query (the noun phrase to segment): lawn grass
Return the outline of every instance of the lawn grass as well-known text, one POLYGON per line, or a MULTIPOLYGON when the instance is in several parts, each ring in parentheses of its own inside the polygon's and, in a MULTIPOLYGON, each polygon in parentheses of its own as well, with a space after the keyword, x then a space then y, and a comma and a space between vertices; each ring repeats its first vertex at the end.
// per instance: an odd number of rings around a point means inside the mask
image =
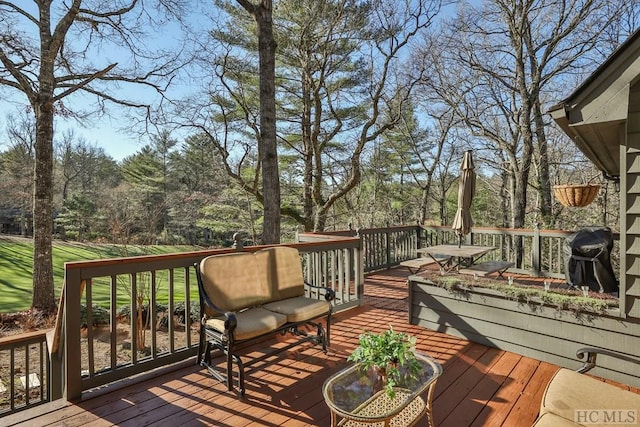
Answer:
MULTIPOLYGON (((0 236, 0 313, 9 313, 27 310, 31 306, 32 298, 32 280, 33 246, 32 240, 28 239, 0 236)), ((131 245, 125 246, 109 244, 88 244, 76 242, 67 242, 55 241, 53 247, 54 282, 57 299, 63 282, 65 262, 154 254, 163 254, 198 250, 203 248, 191 246, 145 246, 131 245)), ((108 283, 101 283, 98 279, 93 285, 93 303, 107 307, 109 303, 109 288, 108 283)), ((159 303, 167 303, 168 295, 166 273, 158 272, 157 285, 158 289, 156 295, 159 303)), ((127 290, 127 284, 123 283, 118 290, 118 305, 128 300, 127 290)), ((176 298, 184 297, 184 289, 175 289, 176 298)), ((184 283, 183 278, 178 276, 183 272, 176 272, 175 283, 184 283)), ((197 298, 197 290, 191 289, 191 298, 197 298)))

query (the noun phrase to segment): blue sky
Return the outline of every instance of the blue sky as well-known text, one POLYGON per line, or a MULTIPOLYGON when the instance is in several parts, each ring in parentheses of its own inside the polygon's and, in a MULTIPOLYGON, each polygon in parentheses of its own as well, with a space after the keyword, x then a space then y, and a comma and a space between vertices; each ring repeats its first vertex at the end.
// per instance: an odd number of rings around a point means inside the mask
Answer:
MULTIPOLYGON (((57 117, 55 125, 55 140, 59 139, 66 131, 73 130, 76 137, 81 138, 104 149, 106 153, 118 161, 136 152, 149 142, 149 136, 140 136, 138 132, 127 131, 123 129, 131 121, 126 116, 124 109, 113 104, 107 104, 110 116, 99 117, 95 115, 84 123, 80 123, 75 120, 57 117)), ((6 126, 8 114, 17 116, 28 108, 28 101, 24 94, 16 90, 0 86, 0 151, 7 148, 6 126)), ((89 52, 89 61, 94 63, 97 68, 101 68, 113 62, 126 66, 131 61, 129 52, 113 44, 106 44, 100 50, 94 49, 89 52)), ((150 49, 157 50, 175 45, 182 36, 177 24, 165 23, 159 32, 144 39, 149 42, 150 49)), ((155 93, 132 87, 123 86, 119 93, 136 102, 153 102, 153 97, 158 97, 155 93)), ((64 105, 72 111, 87 109, 93 99, 77 92, 63 100, 64 105)), ((34 25, 24 23, 16 25, 24 28, 24 32, 33 40, 37 40, 34 30, 34 25)), ((29 12, 37 16, 37 10, 32 2, 18 3, 29 12)), ((211 21, 199 14, 198 23, 204 26, 211 21)), ((110 95, 115 93, 109 89, 110 95)), ((74 43, 68 39, 68 44, 74 43)), ((195 8, 190 11, 194 13, 195 8)))
MULTIPOLYGON (((89 143, 103 148, 108 155, 119 161, 137 151, 149 141, 146 139, 142 140, 136 135, 120 130, 118 121, 123 120, 114 108, 115 118, 108 117, 92 119, 92 123, 86 126, 70 120, 58 120, 55 124, 55 133, 58 139, 66 130, 73 130, 77 138, 81 137, 89 143)), ((8 91, 3 88, 0 104, 0 151, 5 151, 6 147, 6 119, 9 114, 17 116, 21 110, 25 109, 27 105, 26 96, 14 93, 10 102, 7 97, 8 91)))
MULTIPOLYGON (((108 155, 119 161, 141 149, 145 144, 149 143, 149 136, 143 136, 122 129, 130 122, 121 108, 111 105, 109 109, 111 117, 100 117, 94 116, 89 123, 81 124, 73 120, 57 118, 55 133, 58 138, 68 130, 73 130, 76 136, 82 138, 88 142, 103 148, 108 155)), ((7 114, 14 114, 24 109, 27 104, 25 95, 14 90, 0 87, 0 151, 7 148, 3 145, 7 139, 5 129, 7 114)), ((127 52, 112 45, 100 51, 94 51, 91 60, 101 67, 113 61, 127 64, 129 56, 127 52)), ((194 27, 191 35, 205 34, 206 29, 214 25, 215 19, 208 16, 196 7, 202 2, 192 0, 191 19, 187 18, 194 27)), ((177 25, 167 24, 160 34, 152 35, 153 39, 151 46, 159 49, 170 45, 182 36, 177 25)), ((64 100, 65 105, 72 110, 83 109, 83 102, 88 102, 89 98, 74 95, 64 100)), ((133 90, 127 88, 127 95, 134 94, 133 98, 143 99, 147 100, 152 94, 137 93, 133 90)), ((178 86, 174 94, 190 92, 198 88, 186 86, 178 86)), ((215 15, 210 3, 206 2, 208 7, 204 10, 215 15)), ((172 136, 180 141, 182 137, 174 133, 172 136)), ((34 30, 25 25, 26 32, 34 30)), ((451 13, 450 9, 442 14, 451 13)), ((30 36, 35 39, 34 34, 30 36)))

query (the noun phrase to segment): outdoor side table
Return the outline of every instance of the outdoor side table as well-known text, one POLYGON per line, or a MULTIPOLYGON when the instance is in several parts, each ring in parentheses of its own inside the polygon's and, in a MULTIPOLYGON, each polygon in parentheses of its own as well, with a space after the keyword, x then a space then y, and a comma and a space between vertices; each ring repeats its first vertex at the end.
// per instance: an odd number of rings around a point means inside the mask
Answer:
POLYGON ((331 426, 355 427, 363 424, 375 426, 399 426, 406 427, 415 425, 424 415, 428 414, 429 425, 433 427, 431 401, 437 378, 442 374, 442 366, 429 356, 416 352, 416 357, 420 365, 419 371, 413 376, 407 375, 405 370, 401 369, 401 378, 397 385, 395 397, 391 399, 378 381, 373 369, 366 370, 362 369, 360 364, 354 364, 336 373, 326 380, 323 386, 323 396, 331 412, 331 426), (426 401, 421 395, 428 390, 426 401))

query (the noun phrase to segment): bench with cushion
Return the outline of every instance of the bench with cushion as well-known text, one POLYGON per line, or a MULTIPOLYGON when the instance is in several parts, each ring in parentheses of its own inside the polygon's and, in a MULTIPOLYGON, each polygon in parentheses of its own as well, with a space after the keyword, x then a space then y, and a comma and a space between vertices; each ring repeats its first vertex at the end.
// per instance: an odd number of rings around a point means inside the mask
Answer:
POLYGON ((595 366, 597 354, 604 354, 637 363, 637 360, 607 350, 592 348, 584 348, 577 352, 579 358, 588 355, 583 367, 576 372, 565 368, 559 369, 548 384, 543 395, 539 414, 533 425, 535 427, 592 426, 621 425, 638 425, 640 413, 640 395, 584 374, 595 366))
POLYGON ((260 250, 254 253, 242 252, 209 256, 196 265, 196 270, 200 297, 201 321, 198 363, 206 367, 213 376, 227 384, 228 390, 233 390, 233 377, 237 375, 239 393, 245 395, 244 368, 305 342, 320 344, 325 352, 329 343, 330 326, 334 291, 328 288, 312 286, 304 282, 300 255, 297 249, 284 246, 279 246, 260 250), (249 358, 240 354, 240 346, 271 335, 290 333, 300 338, 284 347, 275 348, 259 357, 249 358), (216 350, 226 356, 226 369, 219 369, 213 364, 211 352, 216 350), (326 329, 316 319, 326 317, 326 329), (305 289, 316 294, 317 298, 305 295, 305 289), (310 326, 316 333, 308 333, 306 326, 310 326), (238 374, 233 373, 233 363, 237 366, 238 374))

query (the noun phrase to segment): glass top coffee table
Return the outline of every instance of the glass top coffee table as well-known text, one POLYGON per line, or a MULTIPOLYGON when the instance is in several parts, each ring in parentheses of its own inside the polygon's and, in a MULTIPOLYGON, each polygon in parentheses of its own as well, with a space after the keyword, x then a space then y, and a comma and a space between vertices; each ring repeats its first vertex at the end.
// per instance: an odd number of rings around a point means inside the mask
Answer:
POLYGON ((382 426, 396 425, 401 426, 412 426, 427 413, 429 425, 433 426, 431 400, 437 378, 442 374, 442 366, 429 356, 416 352, 416 357, 420 365, 419 371, 412 377, 401 370, 401 378, 395 389, 395 396, 392 400, 387 394, 372 368, 367 371, 363 370, 359 364, 352 365, 336 373, 326 380, 323 386, 323 396, 331 412, 331 426, 357 426, 361 423, 382 426), (428 390, 426 401, 421 395, 428 390))

